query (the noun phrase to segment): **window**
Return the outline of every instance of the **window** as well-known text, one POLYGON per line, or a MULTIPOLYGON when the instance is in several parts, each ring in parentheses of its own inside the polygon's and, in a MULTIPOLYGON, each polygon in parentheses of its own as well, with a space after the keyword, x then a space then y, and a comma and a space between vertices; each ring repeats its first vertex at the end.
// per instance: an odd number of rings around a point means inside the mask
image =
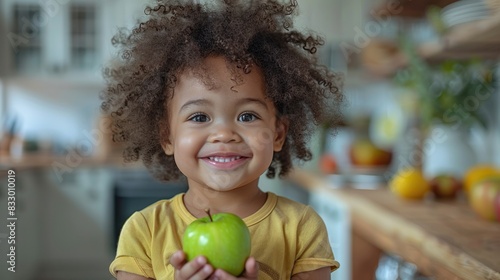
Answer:
POLYGON ((96 8, 94 5, 84 4, 75 4, 70 7, 71 41, 71 60, 72 68, 77 69, 90 69, 95 66, 98 59, 97 56, 97 31, 96 12, 96 8))
POLYGON ((12 29, 8 36, 9 41, 14 53, 14 67, 17 72, 35 72, 40 70, 42 65, 41 48, 41 42, 42 24, 36 24, 41 22, 40 6, 36 4, 15 4, 13 7, 13 20, 12 29))

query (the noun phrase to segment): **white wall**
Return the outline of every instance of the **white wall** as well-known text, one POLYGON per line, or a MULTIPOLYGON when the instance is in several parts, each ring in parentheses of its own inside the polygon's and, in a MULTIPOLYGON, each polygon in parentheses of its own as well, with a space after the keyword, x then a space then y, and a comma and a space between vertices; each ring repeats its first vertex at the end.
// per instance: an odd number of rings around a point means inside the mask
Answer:
POLYGON ((84 131, 91 129, 99 112, 99 106, 98 91, 91 92, 69 91, 59 95, 49 95, 39 92, 31 91, 17 86, 11 82, 8 89, 9 95, 7 115, 17 117, 19 126, 18 136, 24 139, 36 139, 46 141, 55 142, 64 147, 69 147, 85 137, 84 131))

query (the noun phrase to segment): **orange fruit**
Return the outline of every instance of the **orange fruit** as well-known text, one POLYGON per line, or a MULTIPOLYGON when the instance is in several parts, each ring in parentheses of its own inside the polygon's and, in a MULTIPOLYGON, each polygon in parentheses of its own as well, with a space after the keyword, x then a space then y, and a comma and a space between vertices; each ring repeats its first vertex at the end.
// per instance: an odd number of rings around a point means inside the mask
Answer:
POLYGON ((407 199, 422 199, 427 194, 430 189, 430 185, 420 170, 413 168, 408 168, 400 171, 394 175, 389 183, 390 190, 395 194, 400 197, 407 199))
POLYGON ((486 164, 481 164, 483 165, 477 165, 472 167, 468 170, 467 171, 464 176, 464 190, 466 193, 470 193, 472 186, 486 178, 494 176, 500 176, 500 169, 496 168, 495 166, 486 164))

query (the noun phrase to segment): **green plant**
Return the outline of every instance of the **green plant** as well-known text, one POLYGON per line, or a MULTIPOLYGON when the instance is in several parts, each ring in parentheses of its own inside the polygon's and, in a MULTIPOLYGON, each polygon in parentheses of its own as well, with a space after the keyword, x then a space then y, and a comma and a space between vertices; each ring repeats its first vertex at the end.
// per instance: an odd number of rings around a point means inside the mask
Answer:
POLYGON ((438 63, 430 64, 419 56, 410 42, 403 42, 403 49, 407 56, 409 62, 407 67, 398 71, 395 76, 395 83, 408 89, 418 96, 419 106, 419 116, 424 129, 436 122, 449 125, 464 125, 469 126, 476 123, 486 126, 486 121, 483 114, 481 105, 494 93, 494 76, 492 63, 475 59, 465 60, 448 60, 438 63))

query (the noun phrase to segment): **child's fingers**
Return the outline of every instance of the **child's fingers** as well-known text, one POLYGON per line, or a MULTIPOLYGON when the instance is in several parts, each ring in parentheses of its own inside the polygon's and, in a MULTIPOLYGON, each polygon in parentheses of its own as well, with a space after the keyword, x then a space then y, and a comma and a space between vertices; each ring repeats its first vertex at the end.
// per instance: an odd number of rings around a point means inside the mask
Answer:
POLYGON ((257 262, 254 257, 249 257, 245 264, 245 272, 244 274, 246 278, 251 279, 257 279, 259 267, 257 262))
POLYGON ((186 257, 184 252, 179 250, 172 255, 170 259, 170 262, 175 269, 180 270, 182 267, 186 262, 186 257))
POLYGON ((224 271, 220 269, 216 270, 214 274, 210 279, 213 280, 224 280, 245 279, 257 279, 258 275, 258 264, 255 259, 256 258, 251 257, 246 261, 245 266, 245 271, 241 277, 237 278, 224 271))
POLYGON ((212 274, 214 269, 208 264, 206 258, 202 256, 198 256, 193 260, 184 264, 181 269, 178 269, 176 275, 176 279, 204 280, 208 278, 212 274))

